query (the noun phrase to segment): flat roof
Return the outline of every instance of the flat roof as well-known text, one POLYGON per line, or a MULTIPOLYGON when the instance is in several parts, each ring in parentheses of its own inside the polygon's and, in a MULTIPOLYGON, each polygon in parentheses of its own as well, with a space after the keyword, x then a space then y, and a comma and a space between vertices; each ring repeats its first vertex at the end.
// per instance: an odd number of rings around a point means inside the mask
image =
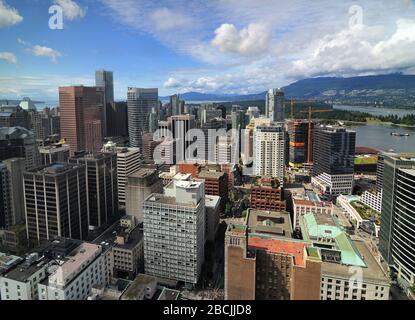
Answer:
MULTIPOLYGON (((387 274, 376 260, 372 253, 366 244, 363 240, 351 240, 353 246, 357 249, 365 264, 361 269, 363 273, 363 281, 373 281, 384 282, 385 285, 390 283, 389 278, 387 274)), ((342 264, 327 262, 322 262, 322 275, 329 275, 349 278, 351 275, 350 266, 342 264)))
POLYGON ((86 263, 92 262, 92 261, 97 255, 101 253, 101 246, 89 243, 81 243, 79 246, 63 259, 63 262, 54 273, 49 276, 49 284, 55 284, 65 286, 86 267, 86 263))
POLYGON ((178 300, 180 295, 180 291, 171 289, 164 287, 159 297, 158 296, 158 300, 178 300))
POLYGON ((249 228, 251 233, 260 233, 273 235, 277 235, 285 237, 291 238, 292 232, 292 228, 290 216, 288 212, 284 212, 264 211, 260 210, 250 209, 247 218, 247 224, 249 228))
POLYGON ((191 203, 178 203, 176 197, 170 197, 163 194, 158 194, 154 193, 149 196, 145 199, 145 202, 154 202, 169 205, 175 205, 180 207, 184 207, 195 208, 200 202, 196 205, 195 205, 191 203))
POLYGON ((219 205, 221 198, 220 196, 205 195, 205 207, 212 207, 214 208, 219 205))
POLYGON ((207 179, 220 178, 226 174, 224 172, 212 171, 203 170, 198 174, 198 178, 207 179))
POLYGON ((123 245, 116 243, 114 243, 114 247, 117 248, 131 249, 135 247, 143 238, 143 232, 140 228, 140 226, 136 226, 135 228, 131 230, 128 234, 128 241, 123 244, 123 245))
POLYGON ((152 283, 155 282, 157 283, 157 279, 156 277, 144 274, 138 274, 137 276, 129 286, 122 296, 120 300, 135 300, 140 292, 146 289, 147 286, 152 283))
POLYGON ((282 254, 292 256, 294 260, 294 265, 304 266, 305 260, 304 254, 305 252, 304 250, 309 244, 299 241, 291 241, 287 239, 267 237, 262 237, 258 235, 249 235, 248 240, 248 247, 251 249, 259 249, 266 250, 270 252, 282 254))

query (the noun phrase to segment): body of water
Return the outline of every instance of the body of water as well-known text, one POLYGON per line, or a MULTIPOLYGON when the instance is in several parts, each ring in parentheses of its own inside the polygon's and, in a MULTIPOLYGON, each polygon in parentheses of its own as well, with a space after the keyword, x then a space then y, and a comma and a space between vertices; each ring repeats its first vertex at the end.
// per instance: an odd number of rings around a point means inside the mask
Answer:
POLYGON ((350 111, 356 111, 368 113, 377 116, 397 115, 400 117, 404 116, 408 114, 415 114, 415 110, 397 109, 389 108, 367 107, 360 106, 338 105, 334 105, 333 107, 334 109, 350 111))
POLYGON ((350 129, 356 131, 356 146, 364 146, 386 151, 393 150, 399 153, 406 153, 410 152, 415 153, 415 128, 409 128, 386 125, 369 125, 364 125, 350 126, 350 129), (411 135, 407 137, 392 136, 390 132, 407 133, 411 135))

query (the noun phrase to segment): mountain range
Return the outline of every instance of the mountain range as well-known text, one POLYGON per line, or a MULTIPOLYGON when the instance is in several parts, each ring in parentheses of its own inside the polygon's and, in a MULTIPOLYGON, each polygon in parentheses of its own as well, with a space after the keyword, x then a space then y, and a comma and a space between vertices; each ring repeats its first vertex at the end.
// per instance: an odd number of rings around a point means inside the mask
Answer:
MULTIPOLYGON (((401 107, 415 107, 415 75, 406 75, 399 73, 392 74, 351 77, 319 77, 300 80, 282 88, 287 99, 312 99, 328 101, 332 103, 358 104, 370 104, 401 107)), ((181 99, 189 102, 194 101, 208 101, 229 102, 261 100, 265 100, 266 91, 255 94, 238 95, 215 93, 217 94, 209 94, 194 92, 189 92, 180 94, 181 99)), ((162 100, 168 100, 169 97, 161 97, 162 100)))

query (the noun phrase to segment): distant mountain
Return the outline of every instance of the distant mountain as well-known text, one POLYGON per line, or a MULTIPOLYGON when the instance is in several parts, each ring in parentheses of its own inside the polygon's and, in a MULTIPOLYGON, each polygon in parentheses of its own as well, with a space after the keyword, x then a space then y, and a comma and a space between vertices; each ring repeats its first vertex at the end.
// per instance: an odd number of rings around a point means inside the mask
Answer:
MULTIPOLYGON (((261 100, 265 100, 265 92, 257 94, 238 95, 232 94, 212 94, 193 92, 188 92, 179 95, 181 99, 189 102, 194 101, 206 101, 215 102, 213 101, 219 102, 240 101, 261 100)), ((161 100, 166 101, 170 100, 168 95, 164 97, 160 97, 161 100)))
MULTIPOLYGON (((394 74, 352 77, 347 78, 339 77, 325 77, 311 78, 298 81, 282 88, 285 93, 286 98, 323 100, 333 103, 339 103, 361 105, 372 105, 402 107, 406 107, 410 108, 415 107, 415 75, 404 75, 400 73, 394 74)), ((260 93, 244 95, 214 94, 208 94, 193 92, 184 93, 180 95, 182 99, 189 102, 194 101, 221 101, 226 102, 233 101, 235 102, 242 101, 265 100, 266 91, 260 93)), ((166 101, 169 97, 164 97, 166 101)))

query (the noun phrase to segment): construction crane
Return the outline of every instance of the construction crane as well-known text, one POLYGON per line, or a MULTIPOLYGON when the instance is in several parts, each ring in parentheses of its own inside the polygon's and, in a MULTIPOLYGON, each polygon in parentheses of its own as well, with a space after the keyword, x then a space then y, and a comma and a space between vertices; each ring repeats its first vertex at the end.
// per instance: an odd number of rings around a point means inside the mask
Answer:
POLYGON ((312 163, 311 158, 311 132, 312 118, 312 114, 315 113, 330 112, 334 111, 332 109, 314 110, 313 110, 311 106, 310 108, 309 106, 308 111, 300 111, 303 113, 308 113, 308 146, 307 163, 310 164, 312 163))

